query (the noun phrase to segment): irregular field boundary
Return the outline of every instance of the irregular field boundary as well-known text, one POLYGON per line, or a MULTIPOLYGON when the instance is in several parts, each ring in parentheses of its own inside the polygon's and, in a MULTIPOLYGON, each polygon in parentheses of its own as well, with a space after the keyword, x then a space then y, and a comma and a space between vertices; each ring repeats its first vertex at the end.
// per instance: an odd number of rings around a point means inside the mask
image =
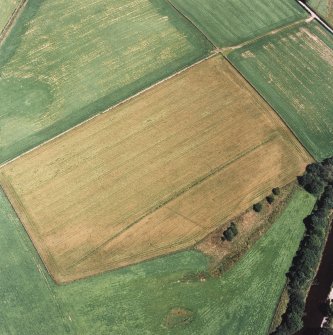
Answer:
MULTIPOLYGON (((209 178, 218 172, 222 171, 225 167, 230 165, 235 162, 240 158, 252 152, 263 145, 278 137, 284 139, 286 134, 289 139, 286 143, 290 144, 294 150, 302 155, 307 155, 311 157, 290 130, 290 128, 285 126, 285 123, 279 116, 253 87, 229 61, 226 57, 220 58, 225 59, 231 70, 238 79, 242 81, 244 86, 251 91, 254 99, 261 103, 262 107, 267 106, 272 111, 269 116, 274 124, 284 126, 277 132, 273 132, 269 138, 255 146, 255 148, 251 148, 245 152, 241 153, 225 164, 214 169, 210 174, 196 180, 192 184, 188 185, 181 190, 181 194, 174 195, 165 203, 160 204, 152 210, 123 230, 118 235, 120 235, 148 215, 149 215, 184 193, 185 193, 209 178)), ((43 243, 43 239, 39 235, 34 228, 35 224, 25 209, 19 197, 13 188, 9 179, 0 173, 0 182, 3 186, 4 191, 12 204, 16 207, 18 216, 21 220, 31 240, 35 242, 39 249, 46 251, 47 258, 52 267, 58 269, 56 263, 49 250, 45 250, 43 243)), ((104 241, 87 255, 83 255, 82 261, 95 253, 98 249, 116 237, 114 236, 110 239, 104 241)), ((178 72, 163 81, 167 80, 212 57, 219 57, 215 54, 209 56, 185 69, 178 72)), ((177 252, 191 248, 200 240, 204 239, 204 236, 193 243, 174 252, 177 252)), ((150 89, 148 88, 134 96, 118 104, 118 106, 150 89)), ((73 128, 75 128, 87 122, 99 115, 96 115, 73 128)), ((207 235, 219 227, 215 226, 207 231, 207 235)), ((104 113, 116 107, 115 105, 102 113, 104 113)), ((89 276, 100 274, 100 272, 89 274, 89 276)), ((157 254, 156 257, 147 257, 151 259, 162 256, 157 254)), ((57 281, 51 274, 51 270, 47 269, 53 279, 57 281)), ((61 136, 73 129, 72 128, 57 137, 61 136)), ((140 260, 132 264, 139 263, 146 260, 140 260)), ((164 253, 167 254, 173 253, 172 251, 164 253)), ((44 263, 47 268, 47 262, 44 262, 44 263)), ((128 265, 117 267, 118 268, 123 267, 128 265)), ((152 86, 160 84, 160 82, 152 86)), ((54 138, 49 141, 56 140, 54 138)), ((31 150, 37 149, 37 147, 31 150)))
MULTIPOLYGON (((17 216, 20 220, 26 232, 42 260, 45 267, 51 278, 57 283, 66 284, 74 281, 101 274, 101 272, 93 271, 92 273, 87 275, 82 278, 76 278, 72 280, 65 280, 55 277, 49 267, 49 263, 59 274, 60 270, 49 249, 43 242, 43 239, 35 228, 35 224, 34 221, 28 213, 18 194, 17 194, 8 177, 7 177, 0 171, 0 185, 5 195, 11 204, 17 216), (43 255, 43 254, 47 255, 47 262, 43 255)), ((194 188, 222 171, 231 165, 236 163, 239 159, 243 158, 275 140, 283 139, 283 134, 275 131, 269 138, 257 145, 238 155, 230 161, 216 168, 208 175, 196 181, 191 185, 186 187, 164 203, 158 205, 130 225, 111 238, 103 242, 77 262, 73 264, 70 268, 77 266, 78 264, 95 254, 97 250, 107 244, 120 235, 124 233, 140 221, 155 212, 180 196, 188 192, 194 188)), ((187 250, 191 250, 207 236, 215 230, 226 223, 221 224, 210 228, 200 227, 207 230, 205 236, 193 241, 193 237, 188 240, 192 241, 188 246, 169 252, 165 252, 161 255, 158 255, 134 262, 131 262, 130 266, 154 259, 187 250)), ((127 265, 116 267, 118 269, 129 266, 127 265)), ((299 149, 299 147, 293 145, 294 150, 299 149)), ((176 242, 168 247, 177 246, 176 242)), ((115 270, 113 269, 102 272, 103 273, 115 270)), ((292 145, 292 142, 287 142, 288 145, 292 145)), ((185 241, 187 245, 189 243, 185 241)))
MULTIPOLYGON (((113 268, 102 271, 97 270, 93 270, 83 276, 81 275, 72 279, 64 278, 55 276, 54 273, 60 273, 60 270, 57 264, 47 246, 43 243, 43 239, 35 228, 34 222, 26 210, 15 190, 6 176, 0 173, 0 183, 4 193, 14 209, 17 216, 20 220, 26 232, 38 253, 50 277, 58 284, 67 284, 79 280, 95 276, 118 269, 124 268, 130 265, 138 264, 169 255, 188 250, 192 250, 208 235, 225 224, 225 222, 211 228, 207 227, 206 229, 205 236, 197 238, 192 237, 185 241, 186 246, 177 248, 178 242, 167 247, 173 249, 175 246, 178 250, 164 251, 165 247, 161 248, 162 253, 154 256, 151 256, 149 252, 145 253, 146 257, 140 260, 113 268), (45 257, 43 254, 47 255, 47 260, 44 261, 45 257), (50 264, 53 269, 53 271, 50 270, 50 264)), ((209 178, 222 171, 229 166, 236 163, 238 159, 245 157, 273 141, 274 140, 283 139, 282 134, 273 133, 271 137, 247 151, 242 153, 230 162, 229 162, 217 168, 219 169, 203 180, 204 181, 208 180, 209 178)), ((97 250, 117 237, 125 232, 138 222, 135 222, 121 232, 104 242, 82 258, 77 263, 73 264, 70 268, 77 266, 78 264, 95 254, 97 250)), ((182 193, 186 193, 196 186, 200 185, 202 183, 200 182, 187 189, 182 193)), ((165 205, 161 205, 152 212, 154 212, 165 205)), ((132 258, 129 256, 123 260, 130 259, 132 258)), ((256 196, 262 198, 261 193, 256 196)), ((285 142, 289 145, 293 145, 289 142, 285 142)), ((294 150, 298 149, 293 146, 294 150)), ((140 218, 139 222, 144 218, 140 218)), ((288 179, 287 183, 291 181, 288 179)), ((172 198, 169 202, 173 200, 172 198)))
MULTIPOLYGON (((159 204, 155 207, 151 209, 143 216, 139 218, 132 223, 124 229, 118 233, 102 243, 83 257, 76 263, 71 266, 74 267, 92 255, 100 248, 107 244, 131 228, 136 224, 147 217, 155 212, 160 208, 167 206, 171 202, 179 197, 184 194, 203 183, 212 177, 223 171, 226 168, 235 163, 240 159, 247 156, 248 154, 252 153, 280 137, 279 133, 273 132, 271 136, 261 143, 250 148, 244 152, 242 152, 229 161, 213 169, 210 173, 199 178, 189 185, 185 186, 185 187, 174 194, 163 202, 159 204)), ((206 227, 202 226, 199 223, 191 221, 203 229, 207 229, 206 227)), ((207 231, 207 235, 219 227, 215 227, 211 230, 207 231)))

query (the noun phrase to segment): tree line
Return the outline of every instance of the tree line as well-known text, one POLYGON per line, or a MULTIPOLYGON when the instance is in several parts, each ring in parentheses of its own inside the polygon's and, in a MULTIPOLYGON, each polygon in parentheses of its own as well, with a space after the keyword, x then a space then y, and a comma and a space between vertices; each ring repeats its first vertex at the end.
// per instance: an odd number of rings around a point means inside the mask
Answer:
MULTIPOLYGON (((322 162, 308 165, 304 174, 298 178, 299 184, 306 190, 317 198, 316 203, 311 214, 304 219, 306 230, 297 252, 293 259, 292 264, 287 274, 287 287, 289 299, 286 311, 282 317, 282 322, 272 334, 277 335, 291 335, 302 329, 303 325, 302 319, 304 314, 306 298, 306 295, 316 274, 325 245, 326 238, 330 223, 329 219, 331 211, 333 208, 333 157, 327 159, 322 162)), ((317 334, 330 334, 330 330, 323 329, 317 334)))

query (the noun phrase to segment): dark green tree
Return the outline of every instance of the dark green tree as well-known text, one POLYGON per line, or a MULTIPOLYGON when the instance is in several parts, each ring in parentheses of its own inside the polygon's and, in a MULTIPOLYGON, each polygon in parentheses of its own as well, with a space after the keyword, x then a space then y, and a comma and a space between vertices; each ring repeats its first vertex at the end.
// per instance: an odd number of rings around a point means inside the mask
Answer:
POLYGON ((269 204, 272 204, 274 201, 274 195, 272 194, 268 196, 267 195, 266 199, 269 204))
POLYGON ((262 211, 262 207, 263 207, 261 203, 257 203, 253 205, 253 210, 258 213, 262 211))

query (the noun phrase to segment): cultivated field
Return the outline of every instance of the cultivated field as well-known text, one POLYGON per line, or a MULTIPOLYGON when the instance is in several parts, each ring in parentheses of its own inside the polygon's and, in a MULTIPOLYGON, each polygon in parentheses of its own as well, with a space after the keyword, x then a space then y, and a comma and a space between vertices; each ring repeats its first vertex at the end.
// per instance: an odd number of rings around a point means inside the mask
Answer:
POLYGON ((310 7, 316 11, 316 13, 326 20, 327 20, 328 23, 332 25, 333 23, 333 1, 331 0, 309 0, 308 3, 310 7))
POLYGON ((320 160, 333 154, 333 102, 332 98, 333 88, 333 37, 314 21, 310 23, 305 23, 293 28, 266 37, 252 44, 235 51, 228 56, 231 61, 257 89, 289 125, 314 157, 320 160))
POLYGON ((274 1, 268 0, 253 0, 249 1, 239 0, 207 0, 203 1, 199 0, 169 0, 173 5, 188 18, 213 41, 216 46, 222 47, 233 46, 266 33, 272 30, 306 17, 306 13, 295 1, 285 0, 274 1))
POLYGON ((68 281, 134 263, 189 247, 221 224, 269 193, 272 187, 284 185, 294 179, 311 159, 276 115, 221 56, 215 56, 176 76, 126 103, 119 106, 7 165, 2 170, 2 184, 49 270, 58 282, 68 281))
POLYGON ((19 0, 0 0, 0 34, 6 25, 11 16, 21 1, 19 0))
POLYGON ((63 286, 57 286, 49 277, 22 226, 2 192, 0 192, 0 269, 1 273, 0 290, 2 301, 0 312, 0 333, 16 335, 28 334, 41 335, 49 334, 112 335, 158 335, 194 335, 201 334, 218 335, 224 333, 231 335, 266 335, 268 328, 285 281, 285 273, 288 269, 304 230, 302 220, 311 210, 314 203, 313 197, 300 190, 294 197, 285 211, 268 232, 239 263, 224 276, 220 278, 209 278, 204 283, 197 279, 196 273, 206 270, 208 260, 202 254, 191 251, 176 254, 63 286), (171 329, 165 324, 170 311, 178 308, 190 311, 193 315, 192 323, 176 325, 171 329), (192 279, 184 280, 184 276, 192 279))
POLYGON ((92 1, 86 0, 29 1, 22 14, 0 50, 0 163, 8 160, 84 120, 165 77, 207 55, 213 46, 188 22, 163 0, 115 0, 111 2, 107 0, 92 1))

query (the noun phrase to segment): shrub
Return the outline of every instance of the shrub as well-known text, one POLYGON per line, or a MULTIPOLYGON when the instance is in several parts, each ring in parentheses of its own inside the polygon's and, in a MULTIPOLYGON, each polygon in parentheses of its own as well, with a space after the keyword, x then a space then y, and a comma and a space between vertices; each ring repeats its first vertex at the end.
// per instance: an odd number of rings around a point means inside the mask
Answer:
POLYGON ((273 187, 272 193, 277 196, 280 195, 280 188, 278 187, 274 188, 273 187))
POLYGON ((238 230, 236 225, 234 224, 236 223, 231 223, 230 227, 229 228, 232 232, 235 237, 238 233, 238 230))
POLYGON ((262 204, 261 203, 257 203, 253 205, 253 210, 258 213, 261 212, 262 208, 262 204))
POLYGON ((228 241, 232 241, 234 237, 238 234, 238 230, 234 222, 232 222, 228 228, 223 232, 223 234, 222 241, 223 239, 223 238, 228 241))
POLYGON ((274 201, 274 195, 273 194, 268 196, 267 195, 266 199, 269 204, 272 204, 274 201))
POLYGON ((223 234, 226 240, 228 241, 232 241, 234 237, 234 235, 231 229, 228 228, 228 229, 223 232, 223 234))

